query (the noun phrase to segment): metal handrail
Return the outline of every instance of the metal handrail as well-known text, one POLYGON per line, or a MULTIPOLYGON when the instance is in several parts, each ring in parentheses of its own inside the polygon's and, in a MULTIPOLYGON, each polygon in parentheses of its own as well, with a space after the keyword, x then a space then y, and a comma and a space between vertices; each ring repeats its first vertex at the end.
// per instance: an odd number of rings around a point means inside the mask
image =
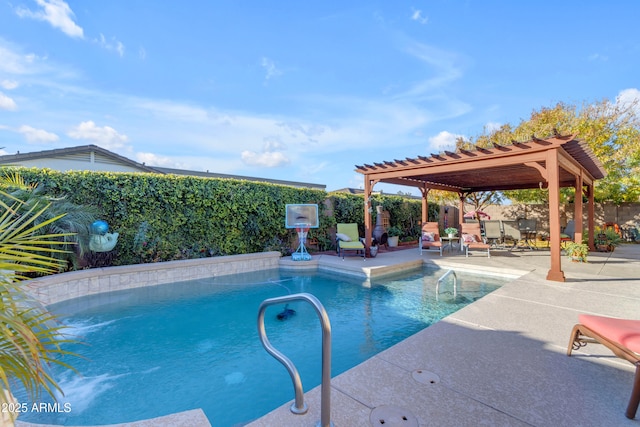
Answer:
POLYGON ((266 351, 285 366, 292 379, 295 395, 295 400, 290 409, 295 414, 303 414, 307 412, 308 408, 304 400, 304 394, 301 380, 298 372, 292 361, 270 344, 266 334, 264 320, 265 311, 268 306, 300 300, 310 303, 314 308, 321 322, 322 328, 322 372, 321 395, 321 419, 319 425, 322 427, 329 427, 334 424, 330 421, 330 391, 331 369, 331 328, 328 316, 322 304, 314 295, 307 293, 296 294, 273 298, 264 300, 259 307, 257 323, 260 339, 266 351))
POLYGON ((454 278, 454 283, 453 287, 454 293, 454 297, 458 296, 457 295, 457 276, 454 270, 449 270, 441 276, 438 280, 436 286, 436 291, 435 289, 436 294, 436 298, 438 297, 440 284, 447 277, 452 274, 454 278))

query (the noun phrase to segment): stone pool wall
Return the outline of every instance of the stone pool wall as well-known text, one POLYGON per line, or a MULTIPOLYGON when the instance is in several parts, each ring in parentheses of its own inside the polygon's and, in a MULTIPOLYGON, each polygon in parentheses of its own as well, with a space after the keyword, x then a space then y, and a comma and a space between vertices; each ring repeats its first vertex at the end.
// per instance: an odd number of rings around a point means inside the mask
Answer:
POLYGON ((208 258, 101 268, 90 269, 58 274, 30 280, 25 283, 33 295, 44 305, 52 304, 66 300, 94 294, 196 279, 278 268, 281 255, 278 251, 208 258))

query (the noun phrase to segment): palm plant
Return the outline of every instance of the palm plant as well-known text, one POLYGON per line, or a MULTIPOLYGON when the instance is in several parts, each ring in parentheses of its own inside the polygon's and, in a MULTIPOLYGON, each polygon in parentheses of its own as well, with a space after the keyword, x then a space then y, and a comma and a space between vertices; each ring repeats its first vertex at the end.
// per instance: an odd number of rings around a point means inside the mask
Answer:
POLYGON ((0 216, 0 389, 0 403, 5 403, 8 398, 4 391, 11 391, 11 386, 17 382, 22 385, 32 398, 36 398, 43 390, 55 398, 55 390, 62 392, 56 382, 48 372, 48 365, 54 363, 69 367, 59 357, 68 353, 61 346, 74 340, 64 338, 50 313, 29 295, 20 282, 30 273, 40 273, 45 274, 57 272, 66 261, 51 255, 67 252, 61 247, 66 244, 63 239, 69 237, 70 233, 43 233, 42 230, 61 219, 63 214, 45 220, 41 220, 49 206, 35 203, 25 210, 23 201, 0 189, 0 194, 6 200, 12 200, 11 205, 0 199, 0 208, 3 212, 0 216))
POLYGON ((34 226, 47 221, 45 226, 38 229, 36 233, 55 234, 59 235, 58 239, 64 242, 63 251, 54 251, 49 254, 66 262, 60 265, 61 269, 67 268, 66 263, 70 263, 77 267, 78 259, 89 251, 89 240, 91 224, 96 220, 97 210, 90 206, 78 205, 69 201, 64 197, 54 198, 43 194, 43 187, 36 184, 27 184, 16 169, 3 169, 0 175, 0 206, 8 210, 13 208, 1 199, 7 199, 9 203, 22 202, 15 206, 20 211, 27 210, 36 205, 48 204, 48 208, 34 218, 34 226), (59 218, 54 221, 48 221, 53 218, 59 218))

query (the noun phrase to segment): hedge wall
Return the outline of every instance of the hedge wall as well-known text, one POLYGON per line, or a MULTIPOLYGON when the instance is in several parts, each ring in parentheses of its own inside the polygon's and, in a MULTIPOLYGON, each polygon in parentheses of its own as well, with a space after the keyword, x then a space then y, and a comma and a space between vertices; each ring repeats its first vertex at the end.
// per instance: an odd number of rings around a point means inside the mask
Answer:
POLYGON ((208 256, 248 253, 276 249, 288 245, 290 231, 284 229, 285 213, 284 205, 288 203, 318 203, 322 218, 326 195, 323 191, 236 180, 214 179, 184 176, 130 173, 114 173, 79 171, 61 173, 56 171, 37 169, 23 169, 21 173, 26 181, 39 183, 47 194, 56 197, 67 196, 73 203, 97 206, 102 213, 101 218, 108 222, 111 230, 120 233, 115 264, 126 264, 208 256))
MULTIPOLYGON (((114 264, 119 265, 189 258, 279 250, 286 254, 296 237, 294 231, 285 229, 285 203, 313 203, 319 205, 320 228, 310 230, 309 239, 317 239, 321 248, 330 249, 333 244, 331 230, 336 222, 355 222, 364 226, 363 196, 334 193, 329 195, 324 191, 237 180, 154 174, 97 172, 83 171, 60 172, 44 169, 31 168, 20 171, 25 181, 43 186, 45 194, 55 197, 66 197, 75 204, 97 206, 103 219, 109 223, 111 232, 120 232, 114 264)), ((421 204, 419 200, 384 195, 373 197, 373 207, 381 204, 390 212, 392 225, 400 226, 407 235, 418 236, 421 204)))

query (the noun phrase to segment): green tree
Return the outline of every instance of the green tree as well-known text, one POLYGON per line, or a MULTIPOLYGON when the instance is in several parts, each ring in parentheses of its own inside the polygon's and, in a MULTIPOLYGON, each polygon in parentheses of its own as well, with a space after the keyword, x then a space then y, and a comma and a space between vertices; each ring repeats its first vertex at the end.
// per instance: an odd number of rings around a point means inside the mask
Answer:
MULTIPOLYGON (((523 120, 515 127, 506 123, 498 129, 481 135, 474 141, 458 141, 457 148, 468 148, 474 145, 485 147, 494 143, 508 146, 513 140, 526 141, 532 137, 545 138, 558 133, 564 135, 573 134, 586 142, 602 164, 607 173, 606 177, 596 182, 595 191, 595 200, 620 202, 627 201, 637 201, 640 197, 640 105, 638 101, 626 102, 620 100, 613 102, 606 99, 592 104, 584 104, 580 107, 564 103, 559 103, 551 107, 544 107, 539 110, 534 110, 528 120, 523 120)), ((521 202, 538 202, 547 200, 544 191, 534 190, 505 191, 507 198, 521 202)), ((574 196, 572 189, 563 189, 563 194, 566 200, 572 200, 574 196)))

